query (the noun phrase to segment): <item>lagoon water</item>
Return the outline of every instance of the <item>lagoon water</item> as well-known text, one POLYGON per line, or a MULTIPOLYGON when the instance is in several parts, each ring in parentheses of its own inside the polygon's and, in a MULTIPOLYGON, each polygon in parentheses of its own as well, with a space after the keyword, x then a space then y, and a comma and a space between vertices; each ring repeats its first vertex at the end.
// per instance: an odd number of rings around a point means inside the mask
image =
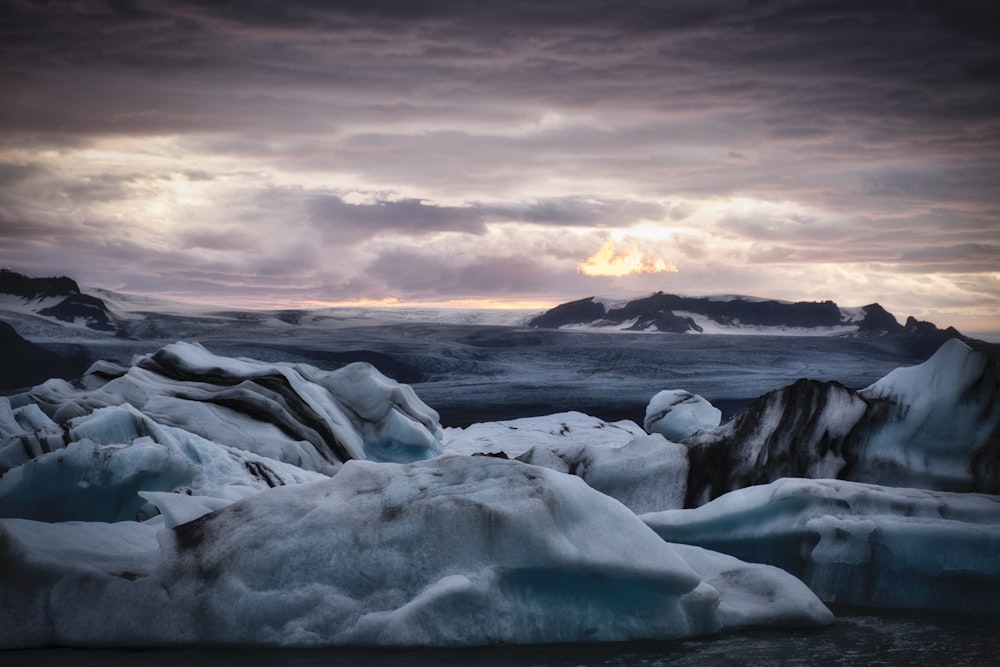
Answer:
POLYGON ((463 649, 372 650, 364 649, 144 649, 140 650, 74 649, 38 649, 0 652, 0 663, 8 667, 44 664, 48 667, 122 667, 141 664, 145 667, 185 666, 190 667, 259 667, 277 665, 295 667, 637 667, 721 665, 764 665, 887 666, 924 665, 980 667, 1000 662, 1000 617, 936 613, 839 610, 837 622, 826 628, 795 631, 752 631, 683 641, 543 646, 512 646, 463 649))

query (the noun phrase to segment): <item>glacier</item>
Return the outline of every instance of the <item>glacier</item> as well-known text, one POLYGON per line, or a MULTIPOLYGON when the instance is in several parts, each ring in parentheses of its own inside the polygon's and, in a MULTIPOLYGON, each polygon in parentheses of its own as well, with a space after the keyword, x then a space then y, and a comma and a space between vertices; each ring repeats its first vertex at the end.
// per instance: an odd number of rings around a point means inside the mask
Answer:
POLYGON ((641 518, 667 542, 694 544, 749 561, 776 565, 802 579, 824 602, 887 608, 943 609, 981 613, 1000 613, 1000 496, 907 489, 838 480, 784 479, 731 492, 697 508, 643 514, 641 518))
POLYGON ((824 603, 1000 613, 1000 496, 990 495, 998 476, 997 357, 952 340, 924 364, 896 370, 862 390, 805 379, 762 397, 743 414, 720 426, 711 403, 697 401, 701 415, 684 414, 688 392, 667 389, 651 397, 644 426, 569 412, 445 429, 414 391, 361 362, 326 372, 310 365, 219 356, 194 343, 174 343, 127 363, 98 362, 78 381, 51 380, 0 402, 0 647, 109 644, 130 646, 211 644, 437 646, 672 638, 749 627, 822 625, 832 619, 824 603), (674 416, 673 440, 656 429, 674 416))
POLYGON ((832 615, 803 583, 778 568, 664 542, 632 512, 575 477, 518 462, 488 457, 446 456, 409 465, 350 460, 330 479, 269 489, 172 529, 148 523, 48 523, 18 519, 0 520, 4 586, 0 590, 0 646, 100 644, 438 646, 673 638, 752 626, 815 626, 832 622, 832 615))

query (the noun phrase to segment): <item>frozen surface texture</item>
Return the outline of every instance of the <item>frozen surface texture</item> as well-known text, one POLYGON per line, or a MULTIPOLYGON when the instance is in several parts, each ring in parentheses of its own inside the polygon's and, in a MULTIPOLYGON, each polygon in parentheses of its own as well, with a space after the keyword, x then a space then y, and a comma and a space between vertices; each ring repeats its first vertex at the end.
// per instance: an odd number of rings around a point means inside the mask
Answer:
POLYGON ((656 394, 650 401, 647 407, 643 426, 647 432, 660 434, 669 440, 680 441, 701 430, 714 428, 720 425, 722 412, 704 398, 684 390, 665 390, 656 394))
POLYGON ((443 448, 446 452, 467 454, 488 453, 494 454, 502 452, 511 458, 519 456, 534 447, 542 446, 552 449, 559 449, 568 445, 595 445, 609 447, 620 447, 638 437, 645 435, 645 431, 634 422, 627 420, 609 422, 575 411, 542 416, 473 424, 466 428, 445 428, 443 448))
POLYGON ((941 492, 889 487, 835 480, 785 479, 732 492, 698 508, 646 514, 641 518, 667 541, 694 544, 750 561, 772 564, 798 576, 825 602, 882 607, 947 609, 985 613, 1000 613, 1000 496, 941 492))
MULTIPOLYGON (((92 414, 70 420, 66 426, 64 446, 42 454, 8 471, 0 480, 0 516, 52 521, 119 521, 143 519, 156 514, 159 506, 170 501, 170 495, 180 496, 170 505, 176 511, 183 503, 188 509, 182 516, 193 519, 194 508, 202 507, 202 513, 267 488, 324 478, 320 474, 237 448, 216 443, 179 428, 159 424, 127 404, 97 409, 92 414), (155 496, 146 497, 143 492, 171 492, 164 501, 155 496)), ((7 446, 16 453, 21 440, 15 439, 7 446)))
POLYGON ((836 383, 804 380, 761 397, 739 416, 716 429, 700 432, 687 439, 691 464, 686 504, 693 507, 734 489, 770 482, 782 477, 837 478, 906 487, 954 491, 1000 493, 1000 357, 995 353, 973 349, 955 339, 946 342, 929 360, 917 366, 898 369, 859 392, 836 383))
POLYGON ((581 477, 590 486, 620 501, 636 513, 683 507, 688 470, 686 447, 668 441, 658 434, 648 435, 632 421, 607 422, 577 411, 544 416, 475 424, 463 429, 445 429, 444 448, 450 453, 499 455, 581 477))
POLYGON ((148 523, 49 524, 18 519, 0 520, 0 556, 5 564, 0 592, 0 645, 105 643, 134 644, 228 643, 282 645, 463 645, 670 638, 756 625, 806 626, 830 623, 832 615, 800 581, 774 567, 747 564, 697 548, 669 546, 621 504, 593 490, 577 478, 523 463, 486 457, 449 456, 410 465, 349 461, 333 479, 267 490, 195 521, 156 534, 148 523))
POLYGON ((346 460, 357 458, 392 461, 414 461, 439 454, 441 433, 436 413, 418 398, 411 387, 392 381, 367 363, 354 363, 334 371, 323 371, 305 364, 270 363, 215 355, 196 343, 175 343, 135 360, 131 367, 98 361, 77 385, 54 379, 11 399, 11 406, 36 404, 59 425, 107 406, 130 404, 158 423, 178 427, 218 443, 244 449, 307 469, 330 473, 346 460))

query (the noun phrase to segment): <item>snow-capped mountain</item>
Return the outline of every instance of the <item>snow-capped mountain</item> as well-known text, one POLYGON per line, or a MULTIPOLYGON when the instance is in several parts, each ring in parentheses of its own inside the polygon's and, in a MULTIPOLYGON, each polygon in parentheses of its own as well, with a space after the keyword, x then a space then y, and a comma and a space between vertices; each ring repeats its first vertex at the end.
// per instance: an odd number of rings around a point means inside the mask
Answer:
POLYGON ((877 303, 857 308, 842 308, 832 301, 814 302, 789 302, 740 296, 710 297, 688 297, 658 292, 649 296, 619 304, 607 303, 592 297, 561 304, 530 320, 528 324, 533 327, 609 331, 645 331, 675 333, 715 333, 738 334, 850 336, 872 337, 881 336, 933 339, 939 344, 947 339, 962 336, 954 329, 939 330, 936 325, 910 317, 901 325, 894 316, 877 303))
POLYGON ((0 309, 35 314, 71 325, 111 333, 116 332, 118 327, 116 319, 102 299, 82 292, 75 281, 67 277, 32 278, 7 269, 0 269, 0 309))

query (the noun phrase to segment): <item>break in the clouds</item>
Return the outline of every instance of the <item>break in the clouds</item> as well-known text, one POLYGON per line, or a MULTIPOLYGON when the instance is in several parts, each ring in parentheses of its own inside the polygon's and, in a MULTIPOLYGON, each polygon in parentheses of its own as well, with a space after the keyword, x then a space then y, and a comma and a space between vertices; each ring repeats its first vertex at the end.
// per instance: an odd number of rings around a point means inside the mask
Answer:
POLYGON ((0 261, 33 275, 67 273, 90 285, 241 305, 373 301, 552 303, 591 294, 632 296, 655 288, 682 293, 749 293, 787 299, 831 298, 849 306, 879 300, 893 311, 974 329, 1000 327, 1000 22, 989 2, 596 2, 278 2, 228 3, 145 0, 83 3, 6 0, 0 7, 0 261))

